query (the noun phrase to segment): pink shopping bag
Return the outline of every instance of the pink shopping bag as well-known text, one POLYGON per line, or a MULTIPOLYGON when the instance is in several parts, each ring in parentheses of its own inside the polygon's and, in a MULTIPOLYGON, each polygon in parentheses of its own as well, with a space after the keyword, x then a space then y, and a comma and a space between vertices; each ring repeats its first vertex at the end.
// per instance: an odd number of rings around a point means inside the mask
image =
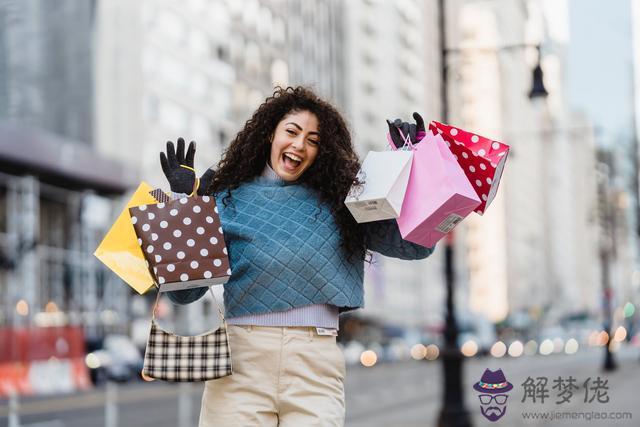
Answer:
POLYGON ((439 133, 445 140, 448 146, 465 173, 469 181, 473 186, 477 194, 481 199, 481 204, 476 208, 475 212, 482 215, 497 194, 498 187, 510 148, 508 145, 458 128, 435 121, 432 121, 429 126, 430 130, 435 133, 439 133))
POLYGON ((431 247, 468 215, 481 203, 479 198, 464 172, 447 146, 441 135, 429 132, 419 143, 411 147, 414 153, 413 161, 408 184, 400 215, 397 219, 400 232, 404 239, 426 247, 431 247))

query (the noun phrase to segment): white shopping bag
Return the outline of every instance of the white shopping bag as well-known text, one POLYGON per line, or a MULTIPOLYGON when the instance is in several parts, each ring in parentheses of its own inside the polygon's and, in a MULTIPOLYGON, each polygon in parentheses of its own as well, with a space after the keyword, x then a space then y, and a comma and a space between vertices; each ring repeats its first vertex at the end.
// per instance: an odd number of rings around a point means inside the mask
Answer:
POLYGON ((401 210, 411 169, 413 155, 412 151, 396 150, 398 151, 369 152, 364 161, 358 174, 359 179, 365 182, 363 186, 352 188, 345 200, 345 204, 357 222, 361 223, 396 218, 400 215, 401 210))

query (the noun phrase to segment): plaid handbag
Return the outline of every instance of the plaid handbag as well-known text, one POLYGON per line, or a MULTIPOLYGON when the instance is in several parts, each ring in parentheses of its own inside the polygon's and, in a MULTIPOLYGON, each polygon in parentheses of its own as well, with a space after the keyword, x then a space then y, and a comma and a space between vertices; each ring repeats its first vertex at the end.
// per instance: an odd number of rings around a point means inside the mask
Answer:
POLYGON ((218 307, 222 323, 218 329, 195 336, 181 336, 167 332, 158 326, 155 320, 158 300, 160 293, 159 291, 154 307, 149 336, 147 343, 142 374, 155 379, 174 382, 194 382, 211 380, 232 375, 232 362, 226 322, 222 313, 218 307))

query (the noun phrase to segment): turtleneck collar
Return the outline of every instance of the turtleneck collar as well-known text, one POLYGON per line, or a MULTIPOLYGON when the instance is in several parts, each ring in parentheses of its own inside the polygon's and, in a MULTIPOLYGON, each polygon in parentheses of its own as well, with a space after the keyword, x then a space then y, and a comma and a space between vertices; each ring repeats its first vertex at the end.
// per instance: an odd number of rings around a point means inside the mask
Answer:
POLYGON ((267 162, 260 176, 261 180, 273 182, 279 185, 292 185, 297 184, 297 181, 286 181, 281 178, 272 168, 267 162))

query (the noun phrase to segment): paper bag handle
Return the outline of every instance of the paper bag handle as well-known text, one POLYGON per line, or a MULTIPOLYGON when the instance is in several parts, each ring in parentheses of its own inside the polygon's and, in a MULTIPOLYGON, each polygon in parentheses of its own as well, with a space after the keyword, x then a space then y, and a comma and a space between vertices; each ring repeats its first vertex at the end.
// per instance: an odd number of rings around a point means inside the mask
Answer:
POLYGON ((402 132, 398 127, 398 131, 400 134, 405 143, 402 147, 398 148, 394 144, 392 138, 391 140, 390 132, 387 132, 387 140, 390 147, 393 151, 402 150, 406 147, 409 147, 410 150, 413 150, 413 145, 410 140, 410 136, 408 135, 404 136, 402 132))

